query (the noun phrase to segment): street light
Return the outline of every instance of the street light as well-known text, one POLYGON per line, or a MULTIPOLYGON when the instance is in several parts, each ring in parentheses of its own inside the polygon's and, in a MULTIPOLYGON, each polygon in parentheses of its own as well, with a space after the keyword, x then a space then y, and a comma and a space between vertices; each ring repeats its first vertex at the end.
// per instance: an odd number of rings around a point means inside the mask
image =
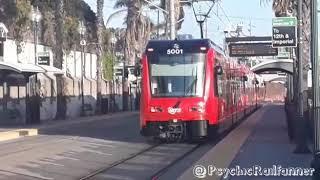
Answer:
MULTIPOLYGON (((38 30, 39 24, 42 18, 41 12, 40 12, 38 7, 34 8, 35 7, 32 7, 30 15, 30 18, 33 23, 34 37, 34 55, 35 59, 34 60, 34 64, 37 65, 37 53, 38 35, 38 30)), ((33 118, 35 122, 40 120, 40 99, 38 91, 37 82, 38 81, 37 74, 35 74, 34 91, 35 105, 34 103, 33 108, 35 108, 35 113, 33 117, 33 118)))
POLYGON ((81 109, 81 116, 82 116, 86 115, 84 113, 84 82, 83 83, 84 79, 84 48, 86 44, 85 38, 86 28, 84 25, 85 24, 81 21, 80 21, 78 29, 78 31, 80 35, 80 44, 82 48, 81 51, 81 98, 82 102, 81 109))
POLYGON ((128 107, 127 106, 127 95, 125 93, 126 79, 125 75, 127 74, 126 67, 126 63, 124 58, 124 54, 120 52, 116 52, 115 54, 116 58, 117 56, 118 62, 122 63, 122 77, 121 79, 122 83, 121 81, 122 87, 122 110, 125 111, 126 111, 128 107))
POLYGON ((127 94, 125 94, 125 88, 127 88, 126 75, 126 62, 124 61, 126 61, 123 57, 122 61, 123 63, 123 67, 122 82, 122 99, 123 111, 126 111, 127 109, 127 103, 128 105, 127 98, 127 94))
POLYGON ((111 38, 112 50, 112 89, 111 93, 112 101, 112 110, 114 113, 115 105, 115 92, 114 94, 115 90, 114 75, 114 63, 115 49, 117 41, 117 39, 113 33, 111 38))
POLYGON ((36 8, 36 10, 33 6, 30 14, 30 17, 33 23, 34 35, 34 45, 35 61, 35 66, 37 63, 37 52, 38 36, 38 27, 40 22, 42 18, 41 12, 39 10, 37 6, 36 8))
POLYGON ((215 0, 193 0, 192 3, 192 7, 194 14, 195 17, 197 22, 199 23, 200 27, 201 38, 203 38, 203 23, 205 22, 213 7, 215 2, 215 0))

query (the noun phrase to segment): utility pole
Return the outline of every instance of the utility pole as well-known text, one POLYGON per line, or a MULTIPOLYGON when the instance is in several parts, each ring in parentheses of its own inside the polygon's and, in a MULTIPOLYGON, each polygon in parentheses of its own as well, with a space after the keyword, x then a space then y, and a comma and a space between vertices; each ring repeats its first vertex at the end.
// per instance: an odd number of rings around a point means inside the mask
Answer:
POLYGON ((319 68, 318 47, 318 15, 317 0, 311 0, 311 49, 312 71, 312 83, 313 101, 313 110, 314 132, 314 158, 311 165, 315 170, 313 175, 313 179, 315 180, 320 179, 320 124, 320 98, 319 83, 318 79, 320 74, 319 68))
POLYGON ((303 99, 304 101, 303 94, 304 91, 303 86, 303 56, 302 51, 303 53, 303 49, 302 45, 303 41, 302 35, 303 37, 302 30, 302 0, 298 1, 298 13, 297 11, 298 19, 298 46, 297 50, 298 54, 298 93, 297 112, 298 112, 296 120, 297 142, 297 146, 294 152, 295 153, 303 154, 307 153, 311 153, 307 145, 307 141, 306 128, 307 128, 306 123, 304 117, 304 106, 303 99))
POLYGON ((170 39, 173 40, 174 40, 176 35, 175 28, 175 4, 174 5, 175 1, 174 0, 170 0, 169 15, 170 13, 170 39))

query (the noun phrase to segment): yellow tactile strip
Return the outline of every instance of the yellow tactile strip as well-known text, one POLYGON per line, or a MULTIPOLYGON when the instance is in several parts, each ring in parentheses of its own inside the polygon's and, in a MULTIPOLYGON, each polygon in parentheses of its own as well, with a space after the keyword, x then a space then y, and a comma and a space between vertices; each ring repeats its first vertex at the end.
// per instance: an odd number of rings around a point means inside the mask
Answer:
POLYGON ((3 141, 10 140, 26 136, 34 136, 38 135, 38 129, 16 129, 14 130, 7 131, 1 132, 0 133, 0 141, 3 141))

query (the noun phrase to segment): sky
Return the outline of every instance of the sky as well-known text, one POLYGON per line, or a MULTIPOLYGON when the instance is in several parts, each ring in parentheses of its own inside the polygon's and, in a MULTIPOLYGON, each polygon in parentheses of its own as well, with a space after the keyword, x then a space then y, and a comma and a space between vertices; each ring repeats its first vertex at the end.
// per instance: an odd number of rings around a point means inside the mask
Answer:
MULTIPOLYGON (((272 9, 272 5, 271 0, 267 4, 265 0, 221 0, 215 4, 209 16, 207 24, 208 30, 208 37, 216 43, 222 46, 224 37, 224 30, 241 23, 244 25, 244 31, 246 35, 250 35, 248 31, 251 23, 251 35, 255 36, 271 36, 272 20, 273 14, 272 9), (259 1, 263 1, 262 3, 259 1)), ((192 34, 194 38, 200 38, 200 29, 197 23, 193 13, 192 8, 185 7, 185 18, 180 31, 177 32, 180 34, 192 34)), ((104 11, 104 19, 106 23, 106 21, 112 13, 116 11, 113 6, 116 0, 105 0, 104 11)), ((107 27, 125 27, 124 21, 125 13, 122 14, 111 19, 107 27)), ((155 24, 157 22, 157 11, 152 11, 145 8, 144 13, 150 15, 155 24)), ((90 6, 93 11, 96 12, 96 0, 85 0, 90 6)), ((207 9, 203 8, 203 12, 207 9)), ((162 15, 160 12, 162 20, 162 15)))

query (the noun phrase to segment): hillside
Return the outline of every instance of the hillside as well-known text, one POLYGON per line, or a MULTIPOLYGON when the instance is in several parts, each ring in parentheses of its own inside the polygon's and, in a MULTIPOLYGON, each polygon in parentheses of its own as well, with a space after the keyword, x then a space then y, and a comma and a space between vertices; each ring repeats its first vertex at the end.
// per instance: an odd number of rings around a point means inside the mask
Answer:
MULTIPOLYGON (((55 35, 54 30, 55 23, 54 18, 54 0, 0 0, 0 21, 6 24, 9 30, 8 36, 19 41, 33 41, 33 27, 32 23, 30 19, 30 13, 32 5, 34 6, 38 6, 42 14, 43 18, 40 24, 41 33, 39 33, 39 42, 46 45, 51 46, 54 44, 55 35)), ((77 48, 78 49, 79 40, 78 27, 79 20, 84 21, 87 29, 87 42, 96 42, 97 37, 96 32, 96 27, 95 25, 96 17, 95 13, 91 10, 90 6, 82 0, 65 0, 65 9, 64 30, 65 34, 64 39, 64 49, 69 50, 77 48)))

